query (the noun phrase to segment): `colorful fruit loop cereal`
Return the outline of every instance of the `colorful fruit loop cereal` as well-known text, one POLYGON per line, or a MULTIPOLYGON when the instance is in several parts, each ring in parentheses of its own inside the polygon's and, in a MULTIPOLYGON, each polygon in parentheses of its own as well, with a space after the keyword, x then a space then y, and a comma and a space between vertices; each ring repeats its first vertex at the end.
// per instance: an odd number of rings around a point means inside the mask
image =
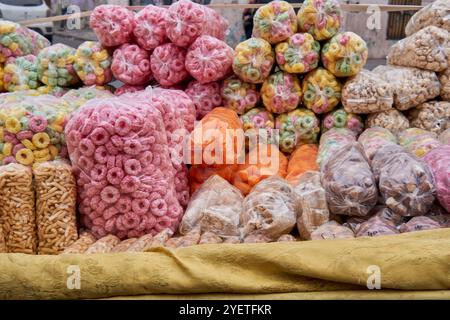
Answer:
POLYGON ((76 53, 74 68, 77 74, 84 84, 88 86, 95 85, 103 85, 108 83, 112 80, 111 65, 111 57, 106 48, 103 48, 100 43, 92 41, 86 41, 79 46, 76 53))
POLYGON ((146 50, 150 50, 154 49, 160 45, 169 42, 166 33, 166 23, 168 16, 168 11, 166 8, 150 5, 149 5, 144 8, 135 14, 134 19, 135 26, 133 31, 137 44, 142 48, 146 50))
POLYGON ((4 75, 4 66, 1 62, 0 64, 0 92, 1 92, 5 91, 3 79, 4 75))
POLYGON ((303 81, 303 101, 306 107, 317 114, 324 113, 331 111, 340 101, 342 87, 340 82, 332 73, 325 69, 321 68, 317 68, 306 75, 303 81))
POLYGON ((302 93, 300 83, 296 76, 282 71, 278 71, 267 78, 264 82, 261 89, 261 94, 264 106, 266 107, 268 111, 278 114, 294 110, 300 104, 302 93))
POLYGON ((69 90, 70 89, 57 86, 42 86, 37 88, 37 94, 45 94, 52 95, 56 97, 61 97, 66 93, 69 91, 69 90))
POLYGON ((288 2, 282 1, 273 1, 258 8, 253 18, 253 27, 252 36, 254 37, 261 38, 267 41, 271 44, 275 44, 285 40, 295 33, 297 30, 297 20, 294 9, 288 2))
POLYGON ((232 76, 224 81, 221 90, 221 94, 223 101, 223 105, 235 111, 239 114, 242 114, 253 108, 257 105, 260 100, 260 94, 257 89, 255 84, 247 83, 241 80, 237 76, 232 76))
POLYGON ((279 142, 280 150, 287 153, 291 153, 297 146, 305 144, 312 144, 317 143, 318 137, 320 130, 320 122, 313 112, 304 108, 300 108, 277 116, 275 126, 279 131, 279 142))
POLYGON ((420 158, 424 156, 429 152, 434 149, 440 146, 441 144, 437 139, 437 134, 422 129, 416 128, 409 128, 398 134, 398 141, 400 145, 406 149, 406 150, 420 158))
POLYGON ((73 66, 75 62, 75 55, 76 51, 75 49, 61 43, 59 43, 43 49, 38 56, 38 65, 37 70, 40 81, 46 85, 55 87, 57 86, 64 87, 73 85, 77 83, 79 79, 73 66))
POLYGON ((333 128, 321 135, 318 155, 317 160, 318 165, 323 168, 328 161, 331 156, 341 149, 346 145, 350 143, 355 142, 356 139, 354 133, 350 130, 346 128, 333 128))
POLYGON ((340 108, 325 115, 322 121, 322 133, 332 128, 346 128, 352 131, 358 136, 364 129, 364 124, 360 116, 352 113, 347 113, 344 109, 340 108))
POLYGON ((364 66, 368 57, 368 51, 366 42, 358 35, 352 32, 343 32, 336 35, 326 43, 322 49, 322 62, 325 67, 337 77, 346 77, 356 75, 364 66))
POLYGON ((187 47, 195 41, 200 35, 209 35, 222 40, 224 39, 226 29, 228 28, 228 24, 225 19, 212 9, 187 0, 181 0, 174 3, 169 7, 169 15, 166 24, 166 31, 169 38, 174 44, 180 47, 187 47))
POLYGON ((275 48, 276 58, 278 64, 282 70, 291 73, 305 73, 317 68, 320 58, 320 45, 309 33, 297 33, 289 37, 287 41, 277 44, 275 48))
POLYGON ((164 123, 160 112, 152 105, 151 101, 135 103, 127 96, 89 101, 74 114, 66 126, 67 142, 71 160, 76 174, 80 202, 79 206, 82 224, 92 231, 97 238, 112 234, 122 239, 142 236, 147 233, 155 234, 166 228, 176 229, 183 213, 176 197, 174 182, 174 171, 170 160, 164 123))
POLYGON ((210 36, 205 35, 197 38, 188 49, 185 64, 186 70, 197 80, 201 83, 207 83, 219 80, 232 73, 233 53, 234 55, 233 49, 226 44, 225 42, 210 36))
POLYGON ((13 58, 9 58, 4 68, 4 74, 3 78, 4 84, 5 89, 10 92, 15 91, 25 90, 36 89, 39 85, 37 70, 37 60, 36 56, 32 55, 28 55, 23 57, 13 58))
POLYGON ((358 139, 358 141, 363 147, 366 156, 370 161, 378 150, 387 145, 396 145, 397 141, 396 137, 387 129, 380 127, 374 127, 372 128, 368 128, 362 133, 358 139))
POLYGON ((142 49, 136 44, 124 44, 114 51, 111 69, 113 74, 116 79, 130 85, 143 85, 149 82, 151 74, 150 61, 150 56, 148 52, 142 49))
POLYGON ((245 82, 254 83, 262 83, 270 75, 274 61, 274 53, 270 44, 265 40, 258 38, 252 38, 238 44, 235 49, 235 53, 233 63, 233 70, 237 76, 245 82))
POLYGON ((90 25, 97 37, 103 45, 108 47, 117 46, 130 42, 133 32, 135 26, 134 21, 134 13, 126 8, 118 5, 100 5, 95 8, 90 17, 90 25))
POLYGON ((253 108, 244 114, 240 116, 240 118, 243 124, 243 128, 246 134, 252 134, 252 130, 254 133, 258 133, 257 130, 266 130, 270 138, 275 127, 275 120, 273 115, 264 108, 253 108))
POLYGON ((299 31, 307 32, 313 35, 316 40, 320 41, 328 39, 335 35, 338 31, 340 27, 342 19, 342 12, 340 6, 339 1, 335 0, 305 0, 297 14, 299 31))
POLYGON ((31 54, 36 55, 44 48, 49 46, 50 42, 44 37, 36 32, 24 27, 10 21, 0 21, 0 62, 5 62, 10 57, 18 57, 31 54))
POLYGON ((68 156, 65 144, 64 127, 66 123, 66 117, 70 110, 70 106, 64 100, 48 95, 26 97, 23 101, 5 104, 3 104, 0 110, 1 131, 0 138, 0 160, 3 165, 17 162, 24 165, 31 165, 36 162, 42 162, 52 160, 58 157, 64 158, 68 156))
POLYGON ((424 158, 425 162, 427 163, 433 174, 436 185, 437 197, 441 205, 450 213, 450 146, 446 145, 443 145, 429 152, 424 158))
POLYGON ((185 68, 186 50, 183 48, 178 47, 172 43, 167 43, 156 48, 151 55, 151 70, 155 79, 162 85, 169 86, 177 84, 188 78, 189 74, 185 68))
POLYGON ((119 96, 126 93, 131 93, 144 90, 146 86, 142 85, 135 86, 131 85, 125 84, 124 85, 118 88, 114 91, 114 95, 119 96))
POLYGON ((73 110, 77 109, 83 105, 83 104, 92 99, 109 98, 114 96, 110 91, 103 87, 97 87, 94 86, 90 87, 84 87, 77 89, 71 89, 61 97, 71 105, 73 110))
POLYGON ((204 84, 194 80, 189 83, 189 84, 185 92, 190 98, 193 102, 195 106, 196 112, 196 116, 197 120, 200 120, 208 113, 213 109, 222 105, 222 98, 220 92, 220 87, 219 83, 215 82, 204 84))

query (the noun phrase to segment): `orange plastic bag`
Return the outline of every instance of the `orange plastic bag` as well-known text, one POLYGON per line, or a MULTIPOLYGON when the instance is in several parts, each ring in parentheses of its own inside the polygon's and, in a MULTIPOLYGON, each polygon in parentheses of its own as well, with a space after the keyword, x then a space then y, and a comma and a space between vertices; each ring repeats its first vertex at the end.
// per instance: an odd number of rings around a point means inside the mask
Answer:
POLYGON ((193 164, 213 166, 236 163, 236 159, 245 152, 243 134, 243 128, 242 123, 236 112, 228 108, 218 107, 210 112, 196 125, 189 138, 188 149, 186 155, 190 156, 190 159, 185 159, 187 164, 193 164), (240 135, 241 139, 237 139, 240 135))
POLYGON ((316 161, 318 153, 318 146, 314 144, 306 144, 300 146, 292 153, 288 163, 286 180, 292 184, 296 185, 299 179, 302 174, 308 171, 320 171, 316 161))
POLYGON ((268 145, 260 145, 252 149, 246 156, 244 164, 240 164, 233 176, 232 180, 232 184, 240 190, 245 195, 247 195, 257 183, 273 175, 277 175, 283 178, 286 176, 287 172, 288 160, 279 150, 277 146, 270 144, 268 145))
POLYGON ((231 183, 233 174, 237 169, 237 164, 232 164, 230 165, 226 165, 213 167, 209 167, 198 165, 192 166, 189 170, 189 174, 190 190, 192 195, 209 177, 214 175, 218 175, 224 179, 231 183))

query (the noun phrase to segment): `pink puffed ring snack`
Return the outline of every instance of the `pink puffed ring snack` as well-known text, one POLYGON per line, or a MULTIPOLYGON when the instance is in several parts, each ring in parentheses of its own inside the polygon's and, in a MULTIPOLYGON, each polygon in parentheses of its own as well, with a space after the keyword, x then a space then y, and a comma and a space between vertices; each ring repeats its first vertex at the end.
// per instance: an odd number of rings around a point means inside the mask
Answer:
POLYGON ((151 50, 162 44, 169 42, 166 33, 166 23, 168 15, 168 11, 166 8, 149 5, 137 13, 134 18, 135 23, 135 27, 133 32, 136 40, 140 47, 146 50, 151 50))
POLYGON ((143 85, 134 86, 132 85, 124 84, 124 85, 118 88, 114 91, 114 95, 119 96, 126 93, 133 93, 139 91, 141 91, 145 89, 145 86, 143 85))
POLYGON ((202 35, 210 35, 223 40, 228 24, 219 14, 212 9, 190 1, 188 0, 181 0, 174 3, 168 8, 169 14, 166 25, 166 31, 169 38, 173 43, 180 47, 187 47, 193 43, 196 39, 198 37, 202 35))
POLYGON ((184 92, 180 90, 174 90, 160 89, 158 88, 154 90, 154 95, 159 95, 163 97, 172 104, 175 108, 179 110, 182 119, 184 124, 184 128, 190 132, 194 129, 194 126, 196 118, 196 109, 194 103, 190 97, 184 92))
POLYGON ((197 120, 201 120, 206 114, 210 112, 213 108, 221 106, 222 102, 222 98, 220 92, 220 87, 218 83, 214 82, 206 84, 199 83, 199 82, 194 80, 189 83, 188 87, 185 91, 187 95, 191 98, 195 106, 196 112, 196 116, 197 120))
POLYGON ((193 44, 189 48, 186 57, 185 66, 187 70, 195 79, 201 83, 207 83, 219 80, 232 73, 233 49, 224 42, 213 37, 209 36, 201 36, 195 40, 193 44))
POLYGON ((163 117, 158 109, 150 99, 132 99, 126 95, 121 97, 92 100, 83 105, 72 117, 66 125, 67 141, 70 157, 77 179, 80 213, 83 224, 97 237, 107 234, 113 234, 122 239, 141 236, 148 233, 156 234, 164 228, 176 229, 184 212, 177 199, 175 188, 175 171, 171 162, 163 117))
POLYGON ((135 44, 124 44, 114 51, 111 69, 115 78, 129 85, 142 85, 147 83, 150 81, 151 73, 149 53, 135 44))
POLYGON ((177 84, 188 78, 189 75, 185 67, 186 54, 186 50, 171 43, 167 43, 156 48, 151 55, 151 70, 155 79, 162 85, 169 86, 177 84))
POLYGON ((104 46, 118 46, 125 43, 130 42, 134 27, 134 13, 126 8, 118 5, 100 5, 94 9, 90 17, 90 25, 97 37, 104 46))
POLYGON ((233 76, 223 81, 221 92, 224 107, 227 107, 235 111, 239 114, 244 114, 249 110, 253 108, 259 103, 260 99, 260 94, 255 84, 247 83, 235 76, 233 76))

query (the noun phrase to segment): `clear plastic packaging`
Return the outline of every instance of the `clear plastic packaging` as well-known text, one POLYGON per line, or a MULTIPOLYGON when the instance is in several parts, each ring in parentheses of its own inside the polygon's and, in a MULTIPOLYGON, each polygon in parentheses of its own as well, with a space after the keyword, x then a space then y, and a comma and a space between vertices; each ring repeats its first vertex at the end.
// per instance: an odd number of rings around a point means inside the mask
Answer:
POLYGON ((394 92, 389 82, 385 81, 378 75, 368 70, 363 69, 355 76, 347 80, 344 85, 342 91, 342 103, 346 111, 352 113, 360 113, 364 114, 390 110, 392 107, 394 100, 393 96, 394 92))
POLYGON ((410 123, 407 117, 401 112, 395 109, 384 111, 375 113, 369 114, 366 120, 365 124, 366 128, 371 128, 380 127, 388 130, 395 134, 397 134, 409 128, 410 127, 410 123))
POLYGON ((417 157, 421 158, 426 155, 430 151, 440 146, 441 144, 437 138, 436 132, 435 133, 418 128, 410 128, 403 131, 398 134, 398 143, 408 151, 417 157))
POLYGON ((151 54, 150 61, 151 72, 158 83, 164 86, 172 86, 178 84, 189 78, 189 74, 185 67, 186 56, 187 52, 185 48, 179 47, 172 43, 166 43, 155 48, 151 54))
POLYGON ((398 234, 399 232, 396 227, 389 223, 385 220, 377 216, 375 216, 366 221, 362 223, 357 227, 355 232, 357 237, 367 236, 372 237, 388 235, 398 234))
POLYGON ((28 55, 21 57, 13 58, 9 58, 6 63, 4 67, 4 72, 2 77, 3 81, 4 88, 9 92, 16 91, 37 89, 39 85, 37 70, 37 60, 36 56, 32 55, 28 55))
POLYGON ((311 240, 317 240, 338 239, 346 239, 355 237, 354 232, 349 228, 344 226, 333 220, 328 222, 327 222, 316 229, 312 232, 311 236, 311 240))
POLYGON ((341 98, 342 85, 334 75, 326 69, 320 67, 308 73, 303 80, 302 86, 303 94, 303 104, 317 114, 325 113, 331 111, 336 106, 337 106, 341 98))
POLYGON ((186 247, 198 244, 200 240, 201 236, 201 233, 200 228, 195 228, 183 236, 171 238, 166 241, 164 245, 165 247, 178 248, 182 247, 186 247))
MULTIPOLYGON (((113 74, 116 79, 130 85, 144 85, 149 83, 152 72, 150 65, 150 53, 138 46, 139 45, 126 43, 114 50, 111 68, 113 74)), ((155 79, 157 76, 155 73, 155 79)))
POLYGON ((76 59, 76 50, 73 48, 61 43, 57 43, 49 47, 42 49, 38 55, 37 70, 39 80, 46 85, 54 87, 58 86, 61 87, 69 87, 76 84, 80 81, 74 67, 76 59))
POLYGON ((38 247, 39 254, 58 254, 73 243, 78 239, 78 235, 76 223, 76 181, 69 163, 61 161, 52 161, 50 162, 38 163, 33 166, 34 182, 36 197, 36 217, 38 237, 39 242, 38 247))
POLYGON ((425 102, 438 96, 440 92, 440 85, 439 80, 435 72, 413 68, 404 67, 398 66, 378 66, 374 69, 372 71, 377 74, 392 87, 394 94, 394 107, 399 110, 406 110, 425 102))
POLYGON ((260 138, 267 138, 267 141, 273 142, 276 138, 274 134, 275 124, 275 119, 272 113, 271 113, 264 108, 253 108, 248 111, 244 114, 239 117, 242 122, 244 131, 246 136, 248 136, 250 141, 254 141, 249 137, 257 136, 260 138), (266 134, 266 136, 263 135, 266 134))
POLYGON ((450 101, 450 67, 448 68, 439 74, 439 80, 441 85, 440 94, 441 99, 445 101, 450 101))
POLYGON ((258 8, 253 18, 253 26, 252 37, 262 38, 271 44, 275 44, 285 40, 295 33, 297 30, 297 18, 292 5, 284 1, 273 1, 258 8))
POLYGON ((243 197, 240 191, 218 175, 214 175, 204 182, 202 186, 192 195, 191 200, 182 219, 179 230, 181 234, 186 234, 200 225, 203 232, 208 231, 214 232, 221 236, 235 236, 239 235, 239 219, 242 209, 242 205, 243 197))
POLYGON ((145 247, 141 250, 139 251, 147 251, 148 249, 160 247, 164 247, 165 243, 172 237, 174 232, 171 229, 167 228, 168 229, 164 229, 155 235, 151 241, 147 241, 147 243, 145 247))
POLYGON ((418 217, 414 217, 406 223, 402 224, 399 229, 401 233, 419 231, 425 230, 429 230, 441 228, 441 226, 439 223, 428 217, 422 216, 418 217))
POLYGON ((450 31, 450 3, 446 0, 437 0, 430 3, 420 10, 413 15, 408 22, 405 28, 405 32, 407 36, 409 36, 426 27, 432 25, 450 31))
POLYGON ((119 238, 114 235, 106 235, 98 240, 87 249, 84 253, 87 254, 93 254, 110 253, 113 249, 116 246, 121 242, 119 238))
POLYGON ((450 145, 450 128, 444 131, 439 135, 439 139, 440 143, 450 145))
POLYGON ((378 191, 375 179, 364 153, 362 146, 357 143, 348 143, 330 157, 322 169, 322 184, 326 192, 326 196, 329 209, 331 213, 336 214, 354 216, 367 216, 370 210, 376 205, 378 198, 378 191))
POLYGON ((298 27, 300 31, 307 32, 313 35, 315 39, 320 41, 328 39, 335 35, 338 31, 341 25, 343 15, 341 9, 339 1, 335 0, 305 0, 297 14, 298 22, 298 27))
POLYGON ((272 176, 262 181, 255 186, 250 194, 244 200, 241 218, 242 226, 241 232, 244 237, 251 235, 260 235, 275 241, 282 235, 290 232, 294 228, 296 221, 296 196, 292 187, 287 181, 277 176, 272 176))
POLYGON ((297 241, 295 237, 289 234, 285 234, 285 235, 280 236, 277 241, 278 242, 293 242, 297 241))
POLYGON ((318 146, 314 144, 306 144, 300 146, 294 150, 289 159, 286 178, 287 181, 294 185, 298 183, 299 178, 304 174, 309 171, 320 171, 317 162, 318 150, 318 146))
POLYGON ((248 83, 243 81, 236 76, 232 76, 224 81, 221 89, 221 93, 224 107, 227 107, 235 111, 239 114, 243 114, 253 108, 259 103, 260 99, 260 94, 255 84, 248 83))
POLYGON ((395 213, 402 216, 414 216, 423 215, 428 212, 435 199, 435 189, 432 174, 427 166, 401 147, 393 144, 384 146, 377 151, 373 157, 371 164, 375 176, 379 182, 379 189, 384 203, 395 213))
POLYGON ((191 194, 193 194, 196 190, 200 188, 205 181, 213 175, 217 175, 221 177, 227 181, 231 183, 234 173, 237 169, 237 164, 229 164, 231 165, 214 166, 192 165, 189 169, 189 179, 191 194))
POLYGON ((120 243, 115 246, 114 247, 111 251, 113 253, 125 252, 139 239, 137 238, 130 238, 120 242, 120 243))
POLYGON ((243 243, 267 243, 271 242, 271 239, 265 235, 264 234, 254 233, 247 236, 243 239, 243 243))
POLYGON ((66 248, 64 250, 61 254, 80 254, 85 252, 90 246, 96 242, 96 238, 89 232, 83 231, 85 232, 81 232, 79 237, 76 241, 66 248))
POLYGON ((450 145, 442 145, 429 152, 424 158, 424 160, 428 165, 433 174, 435 183, 436 189, 437 198, 441 205, 450 213, 450 145))
POLYGON ((278 114, 291 111, 297 108, 301 101, 302 92, 300 82, 295 75, 287 73, 282 71, 278 71, 268 77, 264 82, 261 88, 261 96, 264 105, 268 111, 278 114))
POLYGON ((316 68, 320 60, 320 45, 309 33, 296 33, 291 36, 284 42, 277 44, 275 48, 276 58, 277 63, 282 70, 291 73, 306 73, 316 68))
POLYGON ((428 213, 425 216, 439 223, 440 226, 444 228, 449 227, 450 227, 450 213, 442 207, 439 203, 435 202, 428 213))
POLYGON ((100 42, 86 41, 81 44, 76 51, 74 68, 79 78, 80 78, 84 85, 88 86, 97 85, 101 86, 111 82, 112 78, 111 66, 112 58, 107 49, 101 46, 100 42))
POLYGON ((268 77, 272 69, 275 58, 274 52, 270 44, 265 40, 258 38, 252 38, 238 44, 235 49, 235 53, 232 67, 235 74, 243 81, 256 84, 261 83, 268 77))
POLYGON ((445 130, 450 128, 450 102, 438 101, 429 101, 409 110, 408 114, 408 118, 410 122, 411 127, 419 128, 433 132, 439 134, 445 130))
POLYGON ((305 240, 311 240, 311 233, 323 224, 330 220, 330 216, 327 204, 325 191, 320 180, 320 172, 314 171, 307 171, 299 178, 297 183, 293 187, 298 199, 297 223, 297 227, 301 238, 305 240))
POLYGON ((428 26, 392 45, 387 56, 387 62, 390 64, 423 69, 438 72, 443 71, 449 67, 449 62, 448 57, 449 51, 448 44, 450 40, 450 32, 433 26, 428 26))
POLYGON ((118 88, 114 91, 114 95, 119 96, 126 93, 133 93, 135 92, 144 90, 146 88, 145 85, 140 85, 136 86, 125 84, 118 88))
POLYGON ((114 96, 107 88, 103 87, 98 87, 93 86, 89 87, 84 87, 77 89, 72 89, 70 90, 62 96, 62 99, 66 101, 70 105, 72 110, 76 110, 88 101, 93 99, 110 98, 114 96))
POLYGON ((166 31, 166 26, 168 15, 168 9, 160 6, 148 5, 134 15, 134 21, 135 25, 133 32, 136 41, 140 47, 146 50, 150 50, 154 49, 160 45, 168 42, 166 31))
POLYGON ((322 169, 324 166, 332 156, 346 145, 356 141, 356 138, 353 132, 345 128, 332 128, 321 135, 319 148, 317 158, 317 163, 322 169))
POLYGON ((222 98, 220 92, 220 85, 218 82, 214 82, 203 84, 195 80, 189 82, 188 86, 185 91, 185 92, 190 98, 193 102, 195 106, 196 112, 196 116, 197 120, 200 120, 213 109, 222 105, 222 98))
POLYGON ((395 213, 390 209, 384 205, 377 205, 369 212, 368 216, 364 217, 348 217, 344 225, 351 228, 355 232, 360 225, 365 222, 372 218, 376 217, 382 220, 384 224, 387 224, 393 227, 397 228, 404 219, 403 217, 395 213))
POLYGON ((361 117, 359 115, 346 112, 343 108, 339 108, 326 114, 322 119, 322 123, 321 128, 323 133, 332 128, 346 128, 354 132, 357 137, 364 129, 364 124, 361 117))
POLYGON ((214 233, 212 232, 206 232, 202 234, 200 239, 199 244, 216 244, 223 243, 223 239, 214 233))
POLYGON ((153 240, 153 235, 151 234, 147 234, 140 237, 129 246, 126 250, 126 252, 140 252, 144 251, 144 247, 145 248, 151 244, 153 240))
POLYGON ((30 168, 19 164, 11 164, 0 166, 0 216, 2 216, 3 230, 7 249, 9 253, 23 253, 32 254, 36 253, 37 247, 37 239, 35 213, 35 200, 33 184, 33 176, 30 168))
POLYGON ((358 139, 358 141, 363 147, 366 157, 371 161, 378 150, 383 147, 387 145, 395 145, 397 142, 397 138, 387 129, 380 127, 373 127, 367 129, 362 133, 358 139))

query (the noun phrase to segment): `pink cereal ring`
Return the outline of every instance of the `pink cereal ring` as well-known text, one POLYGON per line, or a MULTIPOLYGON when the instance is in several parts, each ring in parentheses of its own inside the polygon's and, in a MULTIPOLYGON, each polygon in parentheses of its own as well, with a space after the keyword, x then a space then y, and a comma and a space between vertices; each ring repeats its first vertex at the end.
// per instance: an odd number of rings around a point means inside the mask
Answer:
POLYGON ((130 213, 126 213, 123 217, 122 222, 125 228, 129 230, 138 227, 140 222, 139 216, 134 213, 128 212, 130 213))
POLYGON ((98 204, 101 200, 100 196, 98 195, 94 195, 96 196, 91 197, 90 202, 90 207, 92 208, 96 208, 98 204))
POLYGON ((131 200, 130 198, 126 196, 122 196, 118 201, 116 204, 117 209, 122 213, 126 213, 130 211, 131 209, 131 200))
POLYGON ((36 132, 44 132, 47 127, 47 120, 42 116, 34 116, 29 119, 29 127, 31 131, 36 132))
POLYGON ((117 167, 114 167, 108 170, 106 178, 107 178, 107 181, 113 185, 119 185, 121 182, 124 176, 124 173, 122 169, 117 167))
POLYGON ((123 146, 123 141, 121 137, 117 135, 112 135, 110 139, 113 145, 117 148, 122 148, 123 146))
POLYGON ((142 169, 139 161, 135 159, 128 159, 124 164, 124 168, 125 172, 129 175, 135 176, 139 175, 142 169))
POLYGON ((134 199, 132 202, 131 207, 132 205, 132 211, 136 213, 137 214, 141 215, 146 214, 150 206, 150 203, 148 199, 134 199))
POLYGON ((29 130, 24 130, 26 131, 21 131, 16 134, 17 139, 20 140, 29 139, 31 140, 33 136, 33 132, 29 130))
POLYGON ((95 161, 99 163, 103 164, 107 163, 107 158, 108 154, 106 149, 104 146, 100 146, 95 150, 94 157, 95 161))
POLYGON ((167 216, 161 216, 157 218, 156 223, 154 227, 157 231, 158 232, 159 232, 165 229, 170 228, 172 229, 172 220, 167 216))
POLYGON ((93 168, 90 173, 91 178, 96 181, 100 181, 105 179, 107 173, 107 169, 105 165, 101 164, 95 164, 93 168))
POLYGON ((92 140, 93 144, 98 145, 103 145, 109 141, 110 134, 103 128, 99 127, 94 129, 90 136, 91 140, 92 140))
POLYGON ((126 84, 133 85, 144 85, 150 81, 152 71, 150 67, 150 57, 149 52, 141 48, 136 44, 131 44, 127 43, 122 45, 114 51, 111 69, 113 74, 116 79, 121 81, 126 84))
POLYGON ((103 218, 107 221, 116 215, 119 214, 119 210, 114 207, 109 207, 109 208, 103 211, 103 218))
POLYGON ((16 137, 16 135, 7 131, 4 131, 4 139, 5 141, 10 143, 15 144, 19 143, 19 141, 16 137))
POLYGON ((80 141, 81 139, 81 133, 78 131, 72 130, 72 132, 71 130, 67 136, 67 143, 72 146, 76 147, 80 141))
POLYGON ((139 140, 134 139, 130 139, 126 141, 125 140, 124 147, 125 148, 123 148, 126 153, 132 155, 138 155, 140 152, 142 148, 142 146, 139 140))
POLYGON ((167 206, 166 202, 162 199, 158 199, 153 201, 152 202, 150 206, 151 206, 151 210, 152 214, 153 214, 160 217, 165 215, 167 212, 167 206))
POLYGON ((108 141, 105 145, 106 149, 107 149, 109 154, 114 155, 118 155, 119 153, 119 149, 114 146, 111 141, 108 141))
POLYGON ((79 143, 79 149, 82 154, 88 157, 92 156, 93 155, 95 151, 95 147, 91 140, 87 138, 83 138, 79 143))
POLYGON ((109 204, 113 204, 117 202, 120 196, 120 194, 118 190, 114 187, 112 186, 107 186, 101 191, 100 195, 103 201, 104 201, 109 204))
POLYGON ((141 162, 141 166, 144 167, 145 167, 151 164, 153 160, 153 153, 150 151, 146 151, 144 152, 138 156, 139 161, 141 162))
POLYGON ((166 43, 154 49, 153 53, 151 55, 150 63, 152 72, 154 77, 161 85, 170 86, 178 84, 188 78, 189 74, 185 67, 186 49, 179 47, 172 43, 166 43))
POLYGON ((107 156, 107 160, 106 162, 107 168, 108 170, 114 168, 115 166, 115 157, 111 155, 109 156, 107 156))
POLYGON ((113 234, 115 234, 117 230, 116 227, 116 219, 113 217, 109 219, 108 218, 105 224, 105 229, 108 233, 113 234))
POLYGON ((149 193, 144 191, 138 190, 134 192, 130 195, 134 198, 137 199, 148 198, 149 194, 149 193))
POLYGON ((131 193, 139 189, 140 184, 139 179, 133 176, 125 176, 122 180, 120 184, 120 188, 122 192, 127 193, 131 193))
POLYGON ((80 157, 78 160, 78 165, 80 168, 81 169, 86 172, 90 172, 93 166, 93 161, 89 158, 85 156, 80 156, 80 157))
POLYGON ((130 132, 131 128, 131 120, 124 116, 121 116, 115 121, 114 126, 116 133, 120 136, 124 136, 128 134, 130 132))

